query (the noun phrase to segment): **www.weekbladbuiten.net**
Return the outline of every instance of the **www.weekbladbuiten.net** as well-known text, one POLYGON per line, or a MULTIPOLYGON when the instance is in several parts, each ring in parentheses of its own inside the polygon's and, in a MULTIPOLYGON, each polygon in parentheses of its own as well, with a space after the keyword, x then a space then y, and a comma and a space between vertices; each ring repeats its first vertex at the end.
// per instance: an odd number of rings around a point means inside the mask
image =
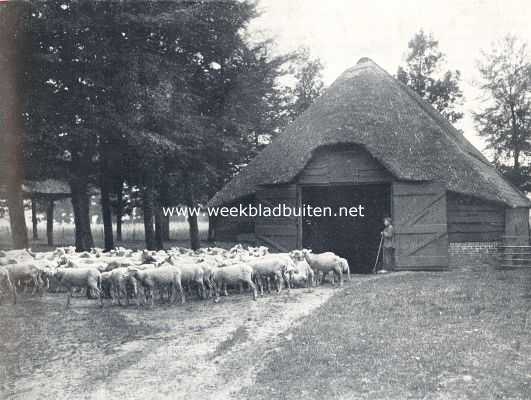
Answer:
POLYGON ((219 216, 224 217, 365 217, 366 208, 361 204, 354 206, 342 206, 333 208, 329 206, 314 206, 307 204, 298 207, 282 204, 271 206, 261 204, 255 205, 241 205, 235 206, 209 207, 162 207, 163 215, 168 217, 175 216, 204 216, 215 217, 219 216))

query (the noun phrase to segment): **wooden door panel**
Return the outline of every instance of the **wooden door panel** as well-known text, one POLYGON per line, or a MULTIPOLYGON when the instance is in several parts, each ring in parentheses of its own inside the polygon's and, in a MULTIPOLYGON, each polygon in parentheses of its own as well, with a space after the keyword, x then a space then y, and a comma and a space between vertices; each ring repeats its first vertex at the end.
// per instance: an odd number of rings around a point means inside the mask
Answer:
POLYGON ((395 252, 397 269, 444 269, 448 267, 448 242, 446 212, 446 189, 442 185, 434 183, 426 183, 394 182, 393 187, 393 214, 395 230, 395 252))

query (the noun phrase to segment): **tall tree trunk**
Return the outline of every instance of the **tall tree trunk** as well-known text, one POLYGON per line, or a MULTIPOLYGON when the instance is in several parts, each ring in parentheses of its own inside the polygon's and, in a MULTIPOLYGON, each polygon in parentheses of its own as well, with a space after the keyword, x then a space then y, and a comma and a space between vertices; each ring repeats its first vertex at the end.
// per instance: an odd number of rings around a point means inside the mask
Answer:
POLYGON ((198 222, 197 215, 193 211, 196 206, 194 186, 191 176, 186 176, 184 180, 186 185, 185 189, 186 203, 189 212, 188 215, 189 232, 190 238, 190 243, 191 249, 196 250, 200 248, 200 242, 199 235, 198 222))
POLYGON ((2 76, 0 84, 0 159, 6 166, 6 170, 2 171, 6 179, 6 193, 12 239, 14 248, 28 248, 28 236, 23 204, 23 199, 21 187, 24 178, 23 165, 23 139, 24 135, 23 104, 26 91, 24 85, 24 74, 27 65, 25 57, 28 53, 29 36, 24 28, 24 19, 30 17, 30 5, 18 4, 9 2, 2 6, 3 16, 2 20, 4 24, 0 38, 0 69, 2 76))
MULTIPOLYGON (((101 201, 103 225, 104 237, 104 250, 109 251, 114 248, 113 237, 112 218, 112 214, 110 196, 111 179, 109 177, 107 155, 104 147, 101 152, 100 186, 101 194, 101 201)), ((107 146, 103 143, 103 147, 107 146)))
POLYGON ((46 230, 47 240, 48 246, 53 246, 54 244, 53 236, 54 212, 54 200, 50 199, 47 205, 46 210, 46 230))
POLYGON ((162 215, 162 230, 163 240, 165 241, 169 241, 170 239, 170 217, 168 216, 162 215))
POLYGON ((208 242, 214 242, 215 240, 215 233, 214 226, 215 222, 214 217, 209 217, 208 234, 207 238, 208 242))
POLYGON ((154 192, 153 194, 154 186, 152 181, 152 177, 148 176, 145 180, 144 184, 143 201, 143 207, 144 229, 146 249, 151 250, 155 250, 155 239, 153 223, 154 213, 154 192))
POLYGON ((515 107, 512 103, 510 106, 511 116, 511 121, 512 135, 511 139, 513 147, 511 150, 513 150, 513 168, 515 171, 519 169, 520 165, 519 156, 520 156, 519 145, 519 132, 515 107))
POLYGON ((31 210, 32 216, 31 214, 32 220, 32 236, 33 240, 38 240, 38 231, 37 210, 37 205, 35 197, 31 198, 31 210))
POLYGON ((88 177, 84 176, 76 176, 70 180, 71 198, 74 213, 75 233, 75 246, 77 252, 87 251, 94 247, 94 243, 90 223, 90 199, 88 193, 88 177))
POLYGON ((155 245, 157 249, 158 250, 162 250, 164 246, 163 245, 163 220, 161 208, 157 203, 155 210, 155 245))
MULTIPOLYGON (((169 206, 169 187, 167 182, 163 181, 160 187, 159 191, 160 195, 159 194, 160 200, 160 206, 169 206)), ((170 239, 169 235, 170 227, 170 217, 162 213, 162 209, 161 211, 162 225, 162 241, 169 241, 170 239)))
POLYGON ((20 184, 13 184, 12 182, 8 182, 7 189, 7 203, 9 214, 11 232, 12 236, 13 246, 14 249, 21 249, 29 247, 23 201, 20 184))
POLYGON ((122 228, 123 206, 123 181, 120 177, 116 186, 117 205, 116 206, 116 240, 122 242, 122 228))

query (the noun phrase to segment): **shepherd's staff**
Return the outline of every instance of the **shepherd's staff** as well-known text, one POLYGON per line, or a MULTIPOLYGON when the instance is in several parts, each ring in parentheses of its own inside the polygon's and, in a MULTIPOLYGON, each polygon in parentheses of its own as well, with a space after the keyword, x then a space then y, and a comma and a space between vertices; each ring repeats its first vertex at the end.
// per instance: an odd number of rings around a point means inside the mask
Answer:
POLYGON ((376 260, 374 266, 372 270, 372 273, 375 273, 376 267, 378 263, 383 241, 383 235, 382 233, 377 253, 376 260))

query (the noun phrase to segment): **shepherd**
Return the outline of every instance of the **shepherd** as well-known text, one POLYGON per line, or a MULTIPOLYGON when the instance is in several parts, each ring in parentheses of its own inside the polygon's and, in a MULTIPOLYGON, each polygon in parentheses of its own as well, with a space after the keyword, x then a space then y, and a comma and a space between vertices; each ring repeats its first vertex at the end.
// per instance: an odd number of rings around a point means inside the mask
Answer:
POLYGON ((394 229, 392 223, 391 217, 385 217, 383 223, 384 221, 384 228, 381 234, 383 241, 383 256, 382 269, 378 272, 382 273, 394 271, 394 266, 395 262, 394 257, 394 229))

